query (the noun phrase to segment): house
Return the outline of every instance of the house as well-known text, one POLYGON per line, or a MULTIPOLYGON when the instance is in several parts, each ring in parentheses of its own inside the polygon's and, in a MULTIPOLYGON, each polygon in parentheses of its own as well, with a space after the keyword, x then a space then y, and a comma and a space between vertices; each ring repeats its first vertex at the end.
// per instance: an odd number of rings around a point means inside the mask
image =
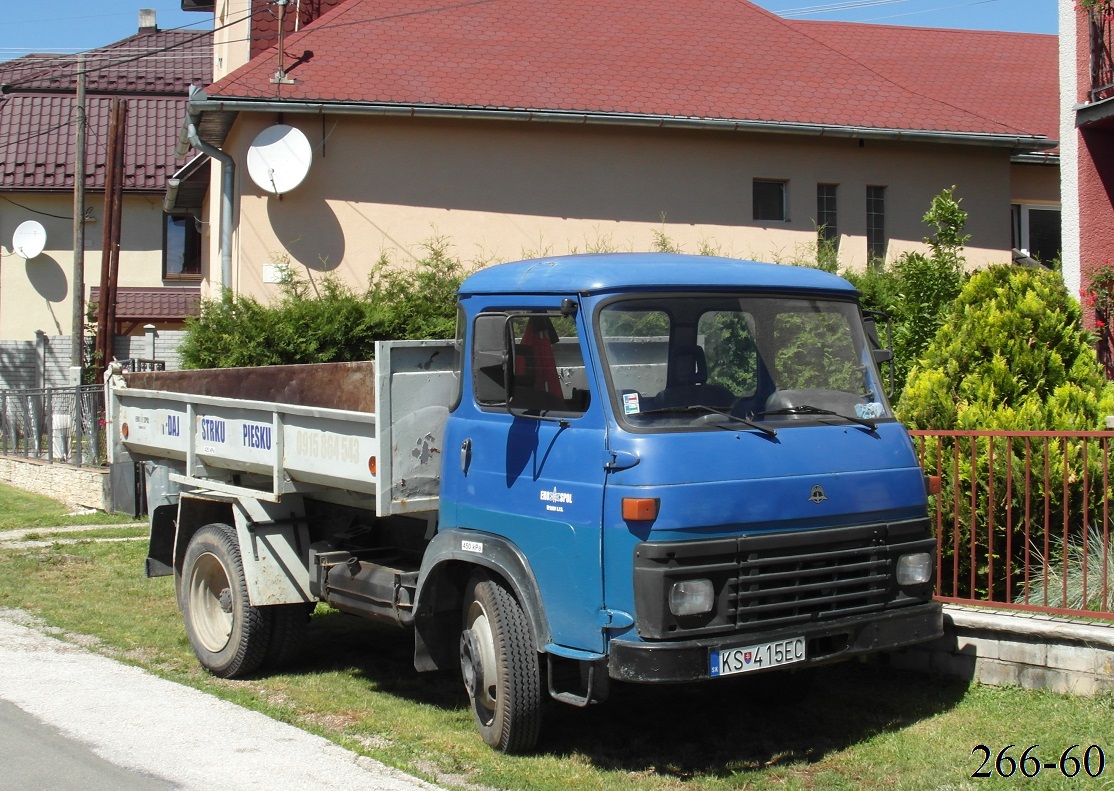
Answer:
POLYGON ((180 328, 185 317, 197 313, 200 296, 200 219, 188 214, 164 215, 162 204, 169 180, 179 171, 208 173, 208 159, 191 153, 191 161, 175 157, 178 126, 185 111, 189 88, 212 82, 212 33, 159 30, 153 12, 141 11, 136 35, 80 55, 30 55, 0 64, 0 343, 27 343, 29 339, 69 336, 72 328, 71 278, 74 270, 74 203, 76 75, 81 66, 86 70, 86 137, 84 301, 95 301, 100 280, 109 107, 113 96, 127 99, 127 114, 116 334, 142 336, 147 323, 162 329, 180 328), (38 222, 46 236, 43 252, 25 259, 13 243, 15 230, 29 219, 38 222))
MULTIPOLYGON (((1064 278, 1070 292, 1089 291, 1100 270, 1114 265, 1114 60, 1111 55, 1114 47, 1114 5, 1105 0, 1088 3, 1060 0, 1060 48, 1062 171, 1062 199, 1064 219, 1064 278)), ((1112 367, 1110 335, 1108 327, 1099 350, 1110 372, 1112 367)), ((1095 305, 1088 305, 1087 325, 1095 328, 1095 305)))
POLYGON ((285 263, 312 277, 328 272, 359 286, 380 254, 404 262, 422 257, 423 243, 435 236, 466 260, 484 263, 530 256, 607 249, 649 249, 655 242, 779 262, 814 257, 818 234, 836 244, 842 264, 859 267, 923 247, 923 215, 939 190, 955 185, 969 216, 971 265, 1010 260, 1013 247, 1031 248, 1040 210, 1058 211, 1055 103, 1056 37, 786 21, 744 0, 697 0, 683 5, 657 0, 634 4, 620 0, 506 0, 447 5, 421 0, 344 0, 312 20, 301 16, 268 33, 275 46, 261 52, 244 45, 254 20, 267 16, 258 2, 233 19, 243 4, 219 0, 207 6, 215 15, 216 82, 191 98, 180 150, 201 147, 222 161, 207 185, 174 204, 207 217, 202 270, 210 288, 223 284, 257 297, 273 294, 285 263), (297 144, 277 166, 305 178, 284 189, 268 182, 275 140, 297 144), (1017 103, 1016 85, 1024 85, 1032 101, 1017 103), (252 156, 265 176, 252 179, 252 156))

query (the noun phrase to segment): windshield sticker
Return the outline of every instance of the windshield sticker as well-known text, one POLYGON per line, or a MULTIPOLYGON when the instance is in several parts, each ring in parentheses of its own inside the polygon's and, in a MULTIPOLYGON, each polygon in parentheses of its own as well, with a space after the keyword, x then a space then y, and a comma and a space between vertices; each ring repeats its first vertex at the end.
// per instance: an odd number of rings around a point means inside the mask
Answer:
POLYGON ((882 403, 878 402, 870 402, 855 405, 855 412, 857 417, 861 419, 876 419, 884 416, 884 411, 882 403))
POLYGON ((625 415, 636 414, 640 412, 639 394, 636 392, 631 393, 623 393, 623 410, 625 415))

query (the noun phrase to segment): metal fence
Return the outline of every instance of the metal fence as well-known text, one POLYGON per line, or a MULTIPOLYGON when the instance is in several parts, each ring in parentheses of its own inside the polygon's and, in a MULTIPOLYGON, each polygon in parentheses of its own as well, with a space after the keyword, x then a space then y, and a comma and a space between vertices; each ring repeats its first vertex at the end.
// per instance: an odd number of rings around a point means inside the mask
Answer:
POLYGON ((62 462, 77 465, 100 465, 106 462, 103 427, 104 409, 104 391, 101 385, 88 385, 79 387, 14 390, 0 390, 0 452, 48 462, 62 462))
POLYGON ((1090 48, 1090 87, 1089 94, 1091 102, 1097 102, 1109 98, 1114 92, 1114 18, 1110 15, 1108 7, 1100 9, 1090 9, 1088 17, 1088 29, 1090 48))
POLYGON ((941 492, 929 498, 939 542, 937 570, 937 597, 948 602, 985 604, 1013 609, 1114 620, 1114 548, 1111 544, 1110 456, 1114 432, 984 431, 911 431, 925 474, 941 477, 941 492))

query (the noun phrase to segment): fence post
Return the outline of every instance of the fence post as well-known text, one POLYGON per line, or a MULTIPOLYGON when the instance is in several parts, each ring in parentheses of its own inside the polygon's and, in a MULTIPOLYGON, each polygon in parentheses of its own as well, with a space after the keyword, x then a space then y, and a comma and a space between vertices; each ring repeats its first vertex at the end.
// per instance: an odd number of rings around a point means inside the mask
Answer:
POLYGON ((24 457, 28 457, 30 444, 34 426, 31 396, 25 393, 20 400, 24 429, 23 453, 24 457))
POLYGON ((74 387, 75 406, 74 411, 74 420, 71 459, 74 466, 78 467, 82 466, 82 444, 84 432, 84 402, 81 382, 79 377, 74 387))
POLYGON ((47 462, 52 464, 54 460, 54 439, 53 392, 53 388, 44 388, 44 416, 46 443, 47 462))
POLYGON ((100 419, 103 412, 102 405, 102 399, 104 391, 103 387, 98 387, 90 392, 89 404, 90 424, 91 431, 90 434, 90 451, 94 459, 98 459, 101 437, 100 419))

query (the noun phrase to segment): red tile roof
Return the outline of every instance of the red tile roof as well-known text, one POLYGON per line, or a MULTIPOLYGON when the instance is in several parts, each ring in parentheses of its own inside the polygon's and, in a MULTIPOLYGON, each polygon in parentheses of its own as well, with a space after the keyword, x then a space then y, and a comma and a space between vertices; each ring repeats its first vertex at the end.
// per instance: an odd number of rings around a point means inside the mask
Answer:
MULTIPOLYGON (((87 189, 103 190, 104 182, 110 96, 121 96, 128 100, 128 115, 124 190, 162 192, 167 177, 185 163, 174 156, 179 128, 187 106, 189 85, 203 85, 212 80, 210 36, 180 31, 160 31, 152 29, 85 54, 87 66, 87 189)), ((75 56, 33 55, 0 64, 0 83, 6 83, 5 95, 0 96, 0 190, 69 190, 73 188, 75 56)))
MULTIPOLYGON (((75 97, 64 95, 12 95, 0 105, 0 189, 29 190, 73 190, 75 148, 72 122, 75 97)), ((166 179, 186 162, 174 157, 179 127, 186 110, 186 98, 127 96, 128 108, 124 190, 159 192, 166 189, 166 179)), ((86 189, 103 190, 105 183, 110 97, 86 97, 87 124, 86 189)))
MULTIPOLYGON (((309 24, 323 14, 347 0, 299 0, 294 4, 288 4, 284 17, 284 31, 289 35, 309 24)), ((278 29, 278 9, 270 8, 263 12, 253 13, 251 25, 250 56, 253 57, 276 45, 278 29)))
MULTIPOLYGON (((91 93, 106 92, 186 94, 191 84, 205 85, 212 80, 212 54, 211 31, 160 30, 151 28, 112 44, 82 53, 87 68, 87 91, 91 93)), ((77 55, 34 54, 0 63, 0 84, 8 84, 14 90, 21 92, 61 91, 73 94, 76 87, 77 55)))
MULTIPOLYGON (((199 315, 201 298, 200 287, 118 287, 116 293, 116 318, 118 322, 140 321, 147 322, 181 320, 187 317, 199 315)), ((95 286, 90 289, 89 303, 98 303, 100 298, 100 288, 95 286)))
MULTIPOLYGON (((712 119, 747 123, 878 129, 967 135, 1030 136, 1054 133, 1054 121, 1028 119, 1021 112, 1003 113, 980 105, 986 92, 964 92, 979 77, 963 73, 993 68, 1002 79, 1021 61, 1013 55, 1015 43, 1040 38, 1040 66, 1054 76, 1058 65, 1053 48, 1049 56, 1044 38, 1024 34, 988 33, 982 50, 965 46, 931 74, 944 84, 928 86, 904 65, 892 68, 883 60, 863 59, 847 31, 836 28, 831 42, 825 40, 825 26, 789 22, 744 0, 481 0, 448 4, 441 0, 350 0, 285 40, 287 74, 297 82, 289 86, 271 83, 277 64, 276 50, 270 50, 212 86, 207 92, 215 100, 283 100, 288 102, 365 104, 422 108, 500 109, 613 115, 619 117, 712 119)), ((895 46, 916 48, 914 61, 927 61, 938 36, 913 35, 895 46)), ((995 98, 995 107, 1030 87, 1016 81, 995 98)), ((884 37, 899 29, 888 26, 862 35, 884 37)))
POLYGON ((796 23, 800 30, 902 85, 940 101, 960 105, 988 119, 1054 139, 1059 137, 1058 36, 1049 35, 809 21, 796 23))

